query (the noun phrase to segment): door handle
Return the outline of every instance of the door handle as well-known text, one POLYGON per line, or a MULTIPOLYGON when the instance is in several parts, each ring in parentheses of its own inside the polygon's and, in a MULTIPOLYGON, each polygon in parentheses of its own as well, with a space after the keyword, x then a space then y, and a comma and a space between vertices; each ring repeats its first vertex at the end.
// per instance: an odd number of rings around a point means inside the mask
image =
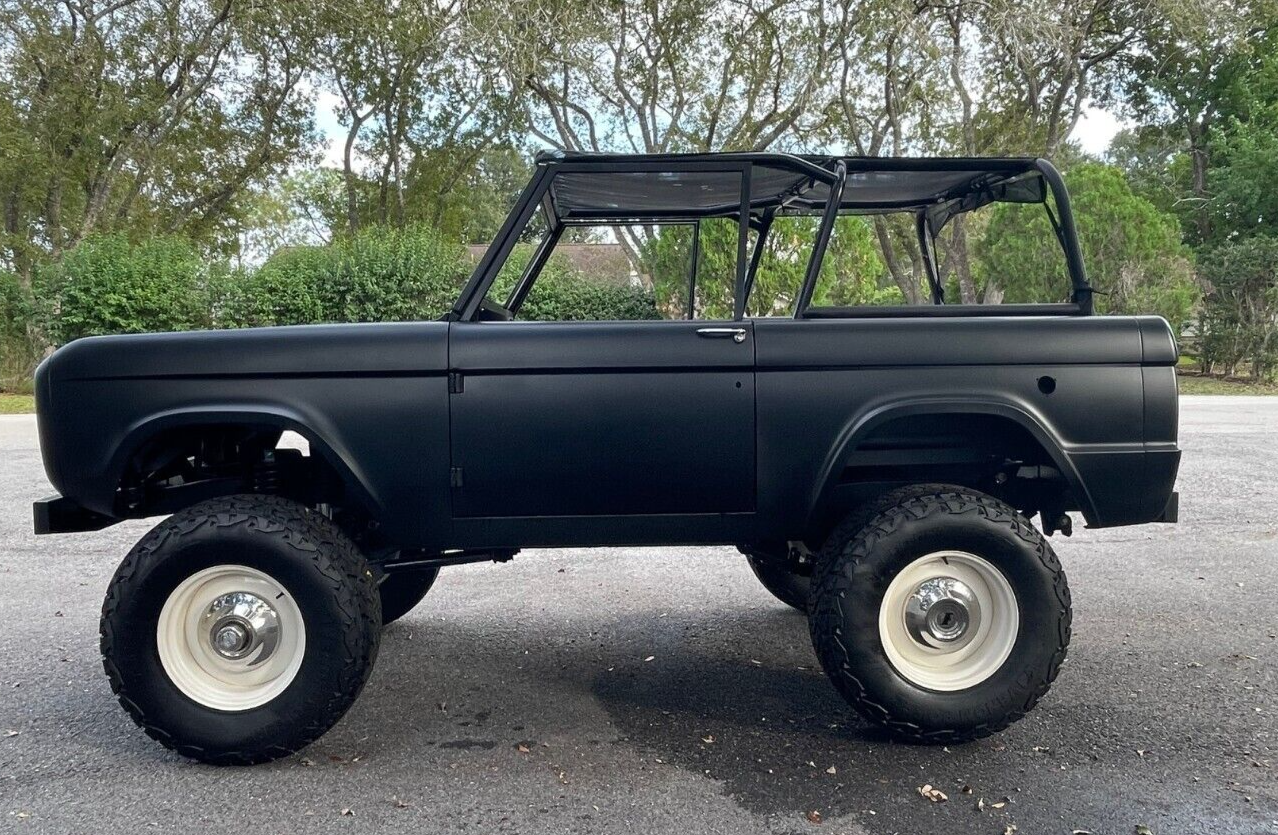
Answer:
POLYGON ((704 338, 732 338, 734 342, 741 343, 745 341, 746 337, 746 330, 743 328, 719 327, 707 327, 696 330, 697 335, 704 338))

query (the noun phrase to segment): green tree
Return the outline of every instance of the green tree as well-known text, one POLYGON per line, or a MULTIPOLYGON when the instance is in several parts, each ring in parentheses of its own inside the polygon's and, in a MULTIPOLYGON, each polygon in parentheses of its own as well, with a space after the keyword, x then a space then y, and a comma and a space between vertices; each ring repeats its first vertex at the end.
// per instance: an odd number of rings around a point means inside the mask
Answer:
POLYGON ((41 257, 55 256, 95 233, 125 230, 133 235, 181 233, 214 248, 233 245, 235 225, 245 192, 298 157, 310 140, 310 109, 301 84, 310 56, 306 5, 288 0, 270 5, 236 0, 194 4, 185 0, 127 0, 50 3, 39 0, 13 0, 0 5, 0 193, 4 222, 0 261, 26 278, 41 257))
MULTIPOLYGON (((1156 313, 1167 319, 1177 331, 1189 321, 1200 294, 1194 281, 1188 250, 1181 242, 1176 218, 1158 211, 1150 202, 1134 194, 1117 168, 1093 163, 1079 165, 1066 173, 1079 238, 1090 282, 1098 290, 1097 307, 1103 313, 1156 313)), ((1007 302, 1065 301, 1070 297, 1071 287, 1062 250, 1046 213, 1037 205, 997 204, 990 211, 990 221, 976 248, 980 280, 999 284, 1007 302)))
MULTIPOLYGON (((870 222, 860 217, 838 218, 819 273, 812 303, 816 305, 854 305, 884 303, 901 299, 898 289, 890 285, 870 222)), ((746 310, 748 316, 782 315, 791 311, 805 275, 820 221, 816 216, 777 217, 765 243, 746 310)), ((702 220, 697 277, 696 317, 723 320, 733 315, 739 225, 728 218, 702 220)), ((659 306, 670 315, 682 315, 686 310, 692 233, 689 226, 672 226, 652 237, 644 250, 644 264, 651 278, 659 306)), ((752 250, 757 240, 752 233, 749 246, 752 250)))

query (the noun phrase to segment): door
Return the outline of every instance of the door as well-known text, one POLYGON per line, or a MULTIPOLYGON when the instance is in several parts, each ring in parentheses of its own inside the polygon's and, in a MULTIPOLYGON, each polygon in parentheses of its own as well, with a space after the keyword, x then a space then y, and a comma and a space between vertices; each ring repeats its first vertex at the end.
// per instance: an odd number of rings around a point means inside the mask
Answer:
POLYGON ((641 321, 629 322, 456 322, 450 329, 450 401, 453 514, 458 518, 670 515, 751 513, 755 504, 754 341, 750 322, 641 321))

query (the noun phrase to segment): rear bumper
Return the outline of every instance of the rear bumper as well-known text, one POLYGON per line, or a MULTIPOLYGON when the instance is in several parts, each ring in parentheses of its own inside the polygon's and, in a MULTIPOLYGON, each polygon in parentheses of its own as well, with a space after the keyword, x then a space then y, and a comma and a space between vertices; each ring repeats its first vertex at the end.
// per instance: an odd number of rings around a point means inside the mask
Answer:
POLYGON ((37 535, 94 531, 100 530, 116 523, 120 520, 87 509, 60 495, 55 495, 33 502, 34 531, 37 535))

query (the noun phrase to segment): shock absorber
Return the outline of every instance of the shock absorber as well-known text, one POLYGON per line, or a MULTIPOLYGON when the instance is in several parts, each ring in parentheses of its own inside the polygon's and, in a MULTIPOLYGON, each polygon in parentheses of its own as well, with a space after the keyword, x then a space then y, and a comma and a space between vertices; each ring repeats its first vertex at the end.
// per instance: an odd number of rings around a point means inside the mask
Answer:
POLYGON ((253 469, 252 478, 252 492, 273 494, 278 492, 280 485, 280 475, 279 466, 273 449, 263 450, 262 457, 253 469))

